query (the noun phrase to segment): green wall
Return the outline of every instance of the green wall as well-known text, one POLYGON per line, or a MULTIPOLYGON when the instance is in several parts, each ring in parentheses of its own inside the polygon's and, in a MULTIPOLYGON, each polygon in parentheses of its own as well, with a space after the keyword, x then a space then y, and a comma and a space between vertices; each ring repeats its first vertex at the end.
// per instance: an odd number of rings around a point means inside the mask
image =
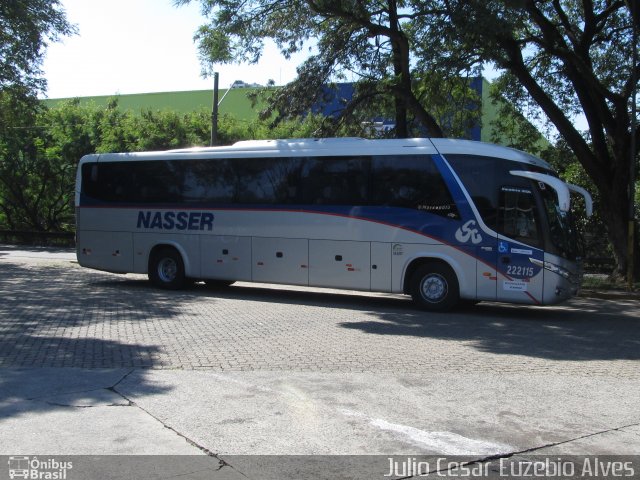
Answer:
MULTIPOLYGON (((92 103, 99 106, 106 106, 110 99, 117 97, 121 109, 134 111, 147 110, 168 110, 181 113, 185 113, 200 110, 212 111, 213 95, 212 90, 197 90, 195 91, 163 92, 102 96, 83 97, 79 98, 81 104, 87 104, 92 103)), ((258 109, 252 107, 247 95, 252 89, 248 88, 238 88, 230 90, 226 96, 227 90, 219 90, 219 99, 224 98, 219 108, 219 114, 231 113, 238 119, 250 120, 257 117, 258 109)), ((46 99, 42 101, 49 107, 53 107, 70 98, 46 99)))

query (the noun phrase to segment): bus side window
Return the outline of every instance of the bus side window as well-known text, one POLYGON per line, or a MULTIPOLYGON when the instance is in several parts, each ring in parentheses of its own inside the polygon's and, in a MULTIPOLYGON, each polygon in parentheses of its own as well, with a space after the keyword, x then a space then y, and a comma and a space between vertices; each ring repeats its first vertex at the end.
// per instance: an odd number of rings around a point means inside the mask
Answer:
POLYGON ((98 165, 94 163, 87 163, 82 166, 82 194, 90 198, 97 199, 101 199, 98 191, 98 165))
POLYGON ((371 205, 399 207, 415 209, 450 218, 459 218, 459 213, 451 195, 442 177, 430 156, 424 155, 391 155, 373 157, 372 171, 371 205))
POLYGON ((83 181, 82 186, 84 195, 99 201, 107 201, 124 203, 130 200, 127 196, 127 188, 128 182, 132 174, 127 172, 121 164, 115 162, 113 163, 104 163, 99 165, 93 164, 85 164, 83 167, 83 181))
POLYGON ((447 154, 446 159, 453 168, 470 196, 485 224, 491 229, 500 230, 498 223, 498 212, 500 201, 500 185, 504 185, 510 176, 508 172, 509 166, 504 165, 505 161, 497 158, 462 154, 447 154))
POLYGON ((497 220, 497 210, 493 204, 492 204, 490 199, 484 196, 472 196, 472 199, 479 213, 485 224, 494 228, 496 224, 497 220))
POLYGON ((302 170, 300 185, 302 203, 332 205, 366 205, 368 201, 368 194, 370 157, 310 157, 305 159, 305 164, 302 170))

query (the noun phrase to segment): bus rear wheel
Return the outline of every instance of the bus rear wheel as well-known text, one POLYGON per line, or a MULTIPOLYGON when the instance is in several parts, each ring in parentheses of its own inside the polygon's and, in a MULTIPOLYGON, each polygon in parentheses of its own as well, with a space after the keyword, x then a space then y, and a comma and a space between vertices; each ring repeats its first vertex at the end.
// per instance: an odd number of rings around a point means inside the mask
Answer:
POLYGON ((410 279, 410 293, 416 305, 423 310, 441 312, 451 310, 459 301, 459 287, 457 277, 451 268, 447 265, 440 263, 428 263, 418 267, 412 275, 410 279))
POLYGON ((148 277, 153 285, 160 288, 174 290, 180 289, 184 287, 186 283, 184 263, 182 258, 179 252, 173 248, 162 248, 153 252, 149 260, 148 277))

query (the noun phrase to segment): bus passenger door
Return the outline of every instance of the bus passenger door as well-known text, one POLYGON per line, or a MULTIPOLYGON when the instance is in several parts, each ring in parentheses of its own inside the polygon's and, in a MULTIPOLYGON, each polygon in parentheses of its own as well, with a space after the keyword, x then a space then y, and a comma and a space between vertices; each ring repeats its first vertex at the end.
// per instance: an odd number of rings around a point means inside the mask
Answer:
POLYGON ((476 247, 477 266, 476 269, 476 292, 478 300, 496 300, 497 290, 497 276, 496 269, 497 241, 495 235, 491 236, 483 234, 483 242, 481 246, 476 247))
MULTIPOLYGON (((491 234, 480 228, 476 219, 470 219, 463 222, 455 234, 455 238, 460 244, 459 249, 466 254, 476 259, 475 270, 475 299, 480 300, 496 300, 497 292, 497 274, 496 272, 497 240, 495 232, 491 234)), ((468 293, 472 293, 473 289, 467 289, 468 293)), ((479 203, 475 198, 477 204, 479 203)))
POLYGON ((500 194, 498 220, 498 228, 504 235, 498 236, 497 255, 497 267, 499 271, 497 289, 497 300, 519 303, 537 304, 542 302, 543 288, 543 273, 540 266, 544 257, 543 250, 536 247, 541 244, 540 233, 540 222, 537 210, 535 198, 531 189, 519 186, 502 186, 500 194))
POLYGON ((498 300, 519 303, 537 304, 542 303, 543 287, 543 273, 539 267, 532 263, 530 259, 538 260, 542 263, 543 255, 542 251, 528 246, 517 244, 506 239, 498 239, 498 266, 500 273, 498 280, 498 300))

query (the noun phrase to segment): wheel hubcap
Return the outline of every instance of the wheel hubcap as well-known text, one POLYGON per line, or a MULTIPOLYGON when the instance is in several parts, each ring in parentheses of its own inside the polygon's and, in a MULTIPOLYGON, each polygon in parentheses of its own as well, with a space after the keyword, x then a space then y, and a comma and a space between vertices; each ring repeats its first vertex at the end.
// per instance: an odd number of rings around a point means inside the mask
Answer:
POLYGON ((421 294, 424 299, 429 302, 434 303, 441 301, 446 295, 448 290, 448 286, 445 278, 438 274, 431 274, 424 277, 421 283, 421 294))
POLYGON ((170 258, 163 258, 158 264, 158 274, 160 279, 164 282, 169 283, 176 279, 177 269, 177 264, 175 260, 170 258))

